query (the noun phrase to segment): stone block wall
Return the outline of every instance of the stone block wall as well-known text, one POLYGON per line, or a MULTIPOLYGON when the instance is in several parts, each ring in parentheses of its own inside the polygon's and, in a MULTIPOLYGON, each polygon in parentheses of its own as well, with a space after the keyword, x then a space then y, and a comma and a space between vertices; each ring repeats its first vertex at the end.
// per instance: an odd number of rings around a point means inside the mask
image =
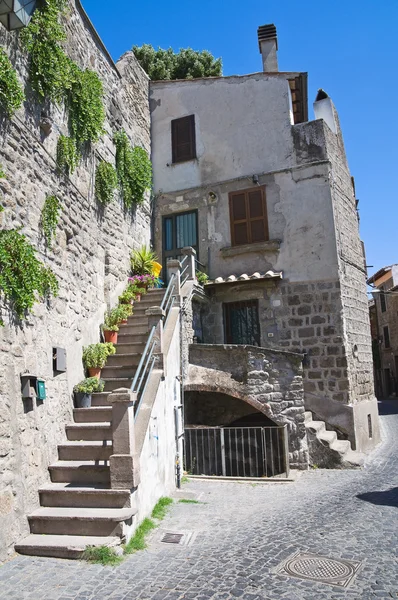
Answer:
POLYGON ((237 346, 193 344, 190 348, 188 377, 185 381, 184 391, 205 392, 215 392, 228 395, 243 401, 255 409, 263 413, 277 425, 288 425, 290 464, 292 468, 304 469, 308 467, 308 452, 304 416, 304 399, 302 375, 302 355, 288 352, 249 346, 237 346))
POLYGON ((106 112, 105 134, 94 148, 90 149, 73 175, 59 178, 55 166, 56 146, 59 133, 67 133, 67 116, 63 107, 39 104, 30 91, 27 82, 27 59, 18 44, 18 36, 0 27, 0 43, 6 50, 26 87, 27 101, 11 121, 2 118, 0 124, 0 160, 7 177, 0 190, 0 200, 5 210, 0 216, 0 228, 20 227, 37 250, 39 259, 54 270, 59 282, 59 296, 46 304, 35 304, 32 315, 21 324, 16 324, 3 308, 4 327, 0 331, 0 560, 6 559, 16 541, 29 532, 26 516, 38 506, 38 488, 49 480, 47 466, 56 460, 57 444, 65 439, 64 425, 72 419, 72 388, 84 376, 81 358, 83 345, 100 340, 100 326, 106 306, 114 304, 126 281, 129 271, 129 255, 131 248, 150 241, 150 199, 133 211, 125 211, 119 199, 103 209, 97 204, 94 195, 95 165, 102 159, 114 162, 113 132, 123 127, 134 144, 143 146, 150 153, 150 128, 148 104, 148 79, 131 53, 126 54, 115 66, 89 22, 78 0, 70 3, 65 50, 83 68, 95 68, 103 81, 106 112), (53 249, 45 249, 40 227, 41 211, 46 195, 56 194, 63 205, 53 249), (45 379, 48 398, 42 403, 25 404, 21 397, 20 375, 26 371, 45 379), (67 372, 55 374, 52 367, 53 347, 66 348, 67 372), (44 116, 52 122, 52 130, 46 138, 40 128, 40 121, 44 116))

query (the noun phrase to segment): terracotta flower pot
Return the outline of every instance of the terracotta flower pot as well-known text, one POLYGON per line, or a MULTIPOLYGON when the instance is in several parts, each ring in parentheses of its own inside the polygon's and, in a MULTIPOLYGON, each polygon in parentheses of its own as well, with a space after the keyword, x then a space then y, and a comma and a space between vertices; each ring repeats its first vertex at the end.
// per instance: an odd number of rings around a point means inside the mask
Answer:
POLYGON ((98 379, 100 379, 101 372, 101 368, 92 367, 87 369, 88 371, 89 377, 95 377, 98 379))
POLYGON ((104 330, 104 334, 105 342, 110 342, 114 344, 116 344, 117 343, 118 333, 119 332, 115 331, 104 330))
MULTIPOLYGON (((119 323, 122 324, 127 324, 128 323, 128 319, 124 319, 119 323)), ((116 343, 115 341, 114 343, 116 343)))
POLYGON ((135 299, 136 302, 140 302, 141 300, 141 294, 136 294, 135 299))

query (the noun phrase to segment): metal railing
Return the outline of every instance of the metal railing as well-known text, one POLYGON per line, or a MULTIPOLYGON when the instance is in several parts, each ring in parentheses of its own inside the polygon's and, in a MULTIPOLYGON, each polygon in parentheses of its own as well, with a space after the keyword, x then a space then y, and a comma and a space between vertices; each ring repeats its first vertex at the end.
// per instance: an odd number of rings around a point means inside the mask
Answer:
POLYGON ((193 475, 244 477, 273 477, 285 474, 289 477, 289 462, 287 425, 279 427, 185 427, 185 441, 184 445, 185 467, 188 472, 193 475))
POLYGON ((195 271, 200 271, 204 273, 207 273, 207 266, 202 263, 197 259, 195 259, 195 271))
POLYGON ((188 255, 185 255, 183 259, 180 263, 181 267, 181 271, 180 275, 181 279, 181 287, 185 284, 189 277, 189 266, 188 255), (185 267, 184 266, 185 263, 187 263, 185 267))
POLYGON ((165 316, 164 327, 166 327, 171 310, 174 304, 175 298, 174 292, 175 290, 175 274, 173 273, 170 278, 166 291, 161 304, 161 309, 165 311, 165 316))
POLYGON ((136 394, 135 418, 136 418, 142 402, 149 380, 150 375, 153 369, 156 359, 153 355, 156 342, 154 339, 156 328, 154 325, 150 332, 133 380, 131 386, 131 391, 136 394))

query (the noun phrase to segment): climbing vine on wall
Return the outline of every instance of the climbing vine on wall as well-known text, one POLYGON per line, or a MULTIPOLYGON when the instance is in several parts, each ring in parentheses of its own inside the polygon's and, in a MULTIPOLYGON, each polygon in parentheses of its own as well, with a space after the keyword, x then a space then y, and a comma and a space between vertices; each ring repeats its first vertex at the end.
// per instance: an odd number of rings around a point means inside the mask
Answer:
POLYGON ((118 182, 117 173, 115 169, 111 163, 105 161, 101 161, 96 169, 95 184, 95 193, 96 197, 101 204, 105 205, 111 202, 114 198, 114 193, 117 187, 118 182))
POLYGON ((126 207, 130 207, 134 204, 141 204, 144 200, 144 195, 146 190, 150 189, 152 178, 152 165, 147 153, 143 148, 137 146, 132 148, 124 129, 114 134, 114 142, 116 146, 116 168, 119 185, 124 203, 126 207))
POLYGON ((0 47, 0 109, 4 111, 10 118, 22 104, 25 98, 22 86, 17 77, 16 71, 14 70, 8 57, 4 50, 0 47))
POLYGON ((36 250, 19 230, 13 229, 9 230, 0 230, 0 293, 19 318, 24 318, 30 311, 36 302, 58 294, 58 282, 52 270, 46 267, 36 256, 36 250))
POLYGON ((59 219, 59 214, 62 209, 61 204, 57 196, 52 195, 47 197, 44 203, 41 214, 41 225, 46 243, 47 247, 51 247, 52 239, 55 235, 57 226, 59 219))
POLYGON ((73 173, 76 168, 80 158, 80 155, 76 147, 76 145, 73 139, 64 135, 60 135, 57 143, 56 162, 58 170, 62 173, 69 174, 73 173))
MULTIPOLYGON (((80 146, 86 142, 96 142, 104 132, 103 127, 105 116, 105 110, 103 104, 103 88, 101 80, 95 72, 89 69, 83 70, 67 56, 62 44, 66 39, 66 32, 60 18, 65 12, 66 0, 46 0, 41 6, 37 8, 29 25, 21 32, 21 37, 24 48, 29 54, 29 77, 32 87, 41 100, 48 99, 57 103, 64 101, 68 109, 70 139, 74 140, 76 151, 72 160, 66 163, 71 173, 76 158, 76 164, 80 157, 80 146)), ((65 152, 65 138, 61 143, 64 157, 71 157, 71 149, 65 152)))

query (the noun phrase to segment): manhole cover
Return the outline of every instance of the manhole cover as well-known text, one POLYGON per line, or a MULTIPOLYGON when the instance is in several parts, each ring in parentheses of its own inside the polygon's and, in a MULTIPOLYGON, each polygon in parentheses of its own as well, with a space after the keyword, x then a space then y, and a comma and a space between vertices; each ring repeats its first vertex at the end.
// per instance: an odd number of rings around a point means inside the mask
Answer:
POLYGON ((299 552, 290 557, 277 567, 276 572, 293 577, 320 582, 345 588, 350 584, 356 575, 362 563, 343 559, 335 559, 307 553, 301 553, 299 552))
POLYGON ((166 533, 161 540, 161 542, 173 544, 179 544, 183 538, 184 534, 180 533, 166 533))

